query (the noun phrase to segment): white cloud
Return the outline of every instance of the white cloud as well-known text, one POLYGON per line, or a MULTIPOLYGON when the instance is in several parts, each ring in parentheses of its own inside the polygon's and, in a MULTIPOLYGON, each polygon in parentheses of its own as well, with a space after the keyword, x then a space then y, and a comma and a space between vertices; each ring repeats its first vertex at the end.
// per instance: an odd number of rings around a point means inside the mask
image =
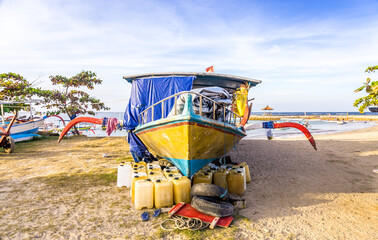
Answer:
MULTIPOLYGON (((332 18, 314 19, 288 24, 270 20, 269 12, 260 12, 256 15, 236 16, 231 20, 204 3, 183 2, 179 5, 150 1, 139 2, 131 1, 92 2, 68 1, 59 2, 38 0, 34 1, 6 0, 0 2, 0 72, 12 71, 21 73, 30 79, 36 78, 42 72, 44 82, 42 86, 48 86, 48 76, 58 74, 72 76, 83 69, 95 71, 105 82, 93 92, 100 98, 109 102, 128 97, 130 86, 122 80, 122 75, 150 72, 175 71, 203 71, 206 66, 215 65, 215 71, 261 79, 264 83, 253 91, 262 96, 270 96, 261 91, 267 91, 263 86, 269 86, 270 91, 283 93, 287 90, 287 98, 278 102, 289 108, 296 108, 290 100, 300 93, 315 101, 319 97, 310 91, 316 86, 341 84, 354 90, 355 82, 363 79, 363 69, 369 65, 376 64, 378 53, 378 34, 375 30, 378 21, 376 16, 337 16, 332 18), (290 94, 289 87, 302 85, 300 92, 290 94)), ((334 88, 333 94, 348 97, 347 89, 334 88)), ((124 111, 124 104, 112 104, 114 111, 124 111)), ((352 109, 350 105, 340 103, 339 108, 352 109)))

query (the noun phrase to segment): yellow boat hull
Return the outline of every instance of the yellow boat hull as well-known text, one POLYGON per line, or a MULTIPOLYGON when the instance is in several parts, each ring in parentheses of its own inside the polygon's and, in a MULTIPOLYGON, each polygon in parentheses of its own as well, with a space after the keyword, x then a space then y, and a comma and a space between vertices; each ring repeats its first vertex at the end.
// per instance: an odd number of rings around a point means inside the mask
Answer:
POLYGON ((168 118, 157 120, 141 126, 136 129, 135 133, 146 146, 153 155, 165 158, 173 162, 185 175, 190 176, 205 165, 214 160, 223 156, 228 152, 246 135, 243 131, 229 124, 201 117, 193 113, 188 115, 180 115, 168 118))

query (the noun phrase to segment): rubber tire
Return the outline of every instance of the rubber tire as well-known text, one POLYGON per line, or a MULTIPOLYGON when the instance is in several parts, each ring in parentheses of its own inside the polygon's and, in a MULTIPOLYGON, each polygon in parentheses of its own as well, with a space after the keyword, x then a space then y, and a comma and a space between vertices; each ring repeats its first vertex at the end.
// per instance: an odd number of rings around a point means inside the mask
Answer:
MULTIPOLYGON (((223 188, 214 184, 200 183, 193 185, 191 191, 191 197, 196 196, 215 197, 220 198, 225 192, 226 190, 223 188)), ((226 201, 229 197, 229 193, 227 192, 225 196, 221 199, 226 199, 226 201)))
POLYGON ((14 152, 15 146, 15 142, 13 138, 9 136, 7 138, 6 136, 5 142, 3 146, 4 151, 9 154, 10 153, 14 152))
POLYGON ((200 212, 211 216, 220 217, 224 217, 228 216, 233 215, 234 211, 234 206, 228 202, 222 201, 218 198, 199 196, 194 196, 192 199, 191 203, 192 207, 199 211, 200 212))

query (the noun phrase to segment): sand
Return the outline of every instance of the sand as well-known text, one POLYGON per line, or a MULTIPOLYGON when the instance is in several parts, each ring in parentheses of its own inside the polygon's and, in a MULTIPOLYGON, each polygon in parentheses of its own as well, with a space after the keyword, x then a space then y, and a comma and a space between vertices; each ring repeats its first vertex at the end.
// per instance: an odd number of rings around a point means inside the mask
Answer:
POLYGON ((242 140, 238 146, 231 154, 234 161, 245 161, 249 164, 252 175, 252 183, 248 184, 245 196, 248 208, 239 211, 230 229, 218 229, 199 232, 180 231, 168 232, 159 229, 159 225, 167 216, 161 216, 146 222, 140 222, 141 211, 135 210, 126 189, 116 187, 116 169, 122 156, 124 161, 130 159, 126 141, 121 138, 107 138, 99 139, 80 137, 65 140, 60 144, 56 144, 56 138, 48 138, 43 140, 17 144, 15 153, 8 155, 0 153, 0 239, 28 239, 32 238, 51 239, 211 239, 378 239, 378 175, 372 171, 378 168, 378 127, 336 134, 315 136, 319 151, 314 151, 306 139, 260 140, 242 140), (103 158, 102 153, 108 153, 109 158, 103 158))

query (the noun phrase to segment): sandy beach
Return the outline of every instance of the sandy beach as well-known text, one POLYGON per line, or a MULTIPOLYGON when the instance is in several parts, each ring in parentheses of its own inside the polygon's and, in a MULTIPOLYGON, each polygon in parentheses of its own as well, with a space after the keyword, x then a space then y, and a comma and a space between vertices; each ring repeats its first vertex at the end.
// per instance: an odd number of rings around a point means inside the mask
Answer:
POLYGON ((63 140, 59 145, 54 137, 45 138, 41 140, 17 144, 15 153, 11 154, 0 153, 0 239, 161 239, 357 239, 377 239, 378 205, 378 174, 372 172, 378 168, 378 126, 376 127, 335 134, 315 136, 319 151, 314 151, 305 138, 274 140, 242 140, 235 150, 231 152, 232 159, 237 162, 245 161, 249 164, 252 176, 252 183, 248 184, 244 196, 247 201, 247 208, 238 212, 231 227, 227 229, 218 228, 199 232, 182 231, 166 232, 160 229, 160 223, 167 217, 163 215, 155 219, 150 215, 150 220, 142 223, 139 216, 143 211, 135 211, 126 188, 116 188, 116 169, 120 161, 131 159, 126 141, 122 138, 95 138, 77 137, 63 140), (107 153, 109 157, 103 158, 102 153, 107 153))

